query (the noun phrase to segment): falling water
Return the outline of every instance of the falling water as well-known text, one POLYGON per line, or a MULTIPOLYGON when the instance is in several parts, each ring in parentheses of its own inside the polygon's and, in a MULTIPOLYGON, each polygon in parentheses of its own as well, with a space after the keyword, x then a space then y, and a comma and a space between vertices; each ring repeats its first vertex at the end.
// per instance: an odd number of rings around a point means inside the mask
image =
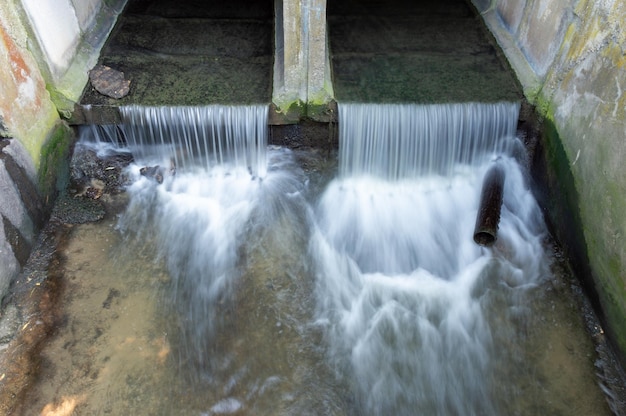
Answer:
POLYGON ((109 139, 122 140, 135 157, 135 163, 128 169, 131 183, 127 190, 131 200, 118 226, 136 241, 153 241, 161 259, 165 261, 173 282, 166 298, 178 315, 176 327, 181 331, 180 346, 177 350, 187 373, 193 379, 210 379, 214 370, 223 363, 225 355, 216 352, 218 335, 232 330, 237 288, 241 286, 241 276, 246 273, 245 244, 250 245, 262 228, 272 226, 277 219, 288 214, 292 204, 298 204, 298 194, 303 186, 287 150, 267 149, 267 106, 152 107, 132 107, 120 108, 123 121, 121 125, 104 129, 109 139), (156 180, 141 169, 147 166, 161 166, 161 177, 156 180))
POLYGON ((217 165, 232 165, 246 168, 256 175, 264 176, 266 167, 267 123, 268 107, 264 105, 232 106, 211 105, 206 106, 150 107, 133 105, 118 107, 122 121, 120 125, 95 125, 91 127, 98 130, 93 136, 107 142, 118 142, 131 151, 136 158, 143 160, 158 160, 170 169, 183 169, 190 170, 199 166, 209 170, 217 165))
MULTIPOLYGON (((544 370, 522 335, 537 321, 535 295, 550 274, 542 243, 546 233, 541 214, 527 184, 527 175, 518 163, 524 148, 515 136, 519 106, 513 103, 483 104, 470 103, 449 105, 340 105, 339 175, 328 182, 319 172, 304 171, 293 151, 266 145, 266 110, 258 107, 148 108, 122 108, 123 124, 96 128, 93 135, 116 143, 117 151, 132 151, 136 161, 129 166, 128 205, 117 224, 130 248, 164 263, 170 277, 157 307, 165 316, 173 371, 163 378, 172 384, 172 393, 155 392, 151 399, 163 404, 162 414, 193 414, 482 415, 551 413, 555 407, 545 403, 555 390, 537 384, 537 378, 551 377, 553 365, 544 370), (472 239, 483 177, 496 160, 506 173, 498 239, 492 248, 478 247, 472 239), (146 175, 145 166, 160 167, 161 177, 146 175), (309 181, 325 185, 317 195, 309 181)), ((546 350, 543 338, 534 348, 546 350)), ((569 392, 569 384, 554 383, 569 392)))
POLYGON ((415 105, 340 105, 340 176, 329 185, 316 208, 317 227, 311 242, 311 255, 317 265, 317 322, 325 328, 331 362, 354 396, 357 414, 390 415, 502 414, 501 387, 508 384, 501 370, 510 350, 503 343, 526 311, 523 294, 545 274, 546 262, 541 244, 544 231, 541 214, 526 184, 525 177, 510 149, 518 149, 515 133, 518 109, 515 103, 419 106, 415 105), (505 167, 506 178, 498 242, 492 250, 476 246, 472 238, 482 178, 495 159, 505 167), (497 304, 499 309, 498 316, 493 315, 497 304))
POLYGON ((519 110, 519 104, 502 102, 493 104, 474 103, 431 105, 410 105, 343 104, 339 107, 340 127, 341 172, 343 176, 367 174, 390 180, 434 174, 449 176, 456 167, 479 165, 492 155, 505 152, 504 146, 511 144, 504 138, 512 138, 515 134, 519 110))

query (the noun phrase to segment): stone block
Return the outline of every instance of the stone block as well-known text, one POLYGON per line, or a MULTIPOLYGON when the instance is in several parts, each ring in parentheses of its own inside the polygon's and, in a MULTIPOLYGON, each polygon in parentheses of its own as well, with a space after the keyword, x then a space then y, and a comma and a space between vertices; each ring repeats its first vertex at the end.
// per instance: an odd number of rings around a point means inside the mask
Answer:
POLYGON ((0 189, 2 189, 2 197, 0 200, 0 214, 4 218, 11 222, 16 229, 27 239, 29 243, 33 243, 35 236, 35 228, 32 219, 29 217, 28 212, 23 202, 19 191, 14 183, 5 166, 4 161, 0 161, 0 189))
POLYGON ((4 134, 19 138, 36 166, 38 166, 41 142, 58 119, 58 114, 50 98, 45 82, 33 57, 28 49, 25 29, 14 22, 6 19, 19 17, 8 5, 4 5, 0 7, 0 12, 7 15, 0 14, 0 67, 8 69, 0 72, 0 94, 3 98, 0 102, 0 112, 5 130, 4 134))

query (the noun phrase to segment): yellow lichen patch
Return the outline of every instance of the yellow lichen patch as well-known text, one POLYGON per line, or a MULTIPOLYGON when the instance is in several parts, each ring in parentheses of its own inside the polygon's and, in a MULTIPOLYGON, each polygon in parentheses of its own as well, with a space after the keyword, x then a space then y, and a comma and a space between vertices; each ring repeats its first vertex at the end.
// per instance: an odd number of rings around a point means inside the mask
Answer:
POLYGON ((616 39, 617 43, 623 44, 626 40, 626 3, 622 1, 616 1, 613 5, 610 16, 611 16, 611 21, 616 23, 618 29, 615 34, 617 38, 616 39))
POLYGON ((574 61, 579 60, 594 50, 601 44, 603 39, 609 34, 606 31, 606 24, 603 24, 601 16, 594 15, 587 18, 584 27, 579 27, 577 23, 570 24, 565 36, 565 42, 571 43, 567 53, 567 59, 574 61))
POLYGON ((604 48, 602 52, 603 56, 611 60, 613 66, 623 69, 626 65, 626 56, 619 44, 611 43, 604 48))
POLYGON ((569 45, 567 52, 567 56, 569 60, 575 60, 581 53, 581 51, 584 46, 584 42, 580 42, 580 36, 578 36, 578 25, 575 23, 570 23, 566 31, 564 38, 563 45, 569 45))

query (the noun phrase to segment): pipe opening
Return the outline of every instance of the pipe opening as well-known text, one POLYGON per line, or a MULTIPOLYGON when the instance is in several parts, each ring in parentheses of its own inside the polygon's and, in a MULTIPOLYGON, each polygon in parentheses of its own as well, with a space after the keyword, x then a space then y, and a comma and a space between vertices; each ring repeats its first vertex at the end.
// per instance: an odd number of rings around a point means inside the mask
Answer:
POLYGON ((501 209, 503 198, 503 189, 505 178, 504 168, 497 162, 486 172, 483 184, 474 232, 474 241, 479 245, 489 247, 493 245, 497 239, 497 235, 500 219, 501 209))

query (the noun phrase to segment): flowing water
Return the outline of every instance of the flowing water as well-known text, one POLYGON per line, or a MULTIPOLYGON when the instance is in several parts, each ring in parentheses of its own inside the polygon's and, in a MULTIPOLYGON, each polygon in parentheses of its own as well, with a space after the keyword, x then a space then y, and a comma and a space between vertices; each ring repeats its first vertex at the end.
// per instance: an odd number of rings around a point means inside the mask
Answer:
POLYGON ((43 353, 42 373, 23 414, 268 415, 390 415, 611 414, 595 376, 593 347, 566 277, 557 274, 541 212, 530 191, 522 160, 523 147, 515 136, 518 106, 510 103, 466 105, 341 105, 339 166, 318 152, 295 151, 266 145, 266 106, 228 107, 122 108, 124 124, 85 130, 82 144, 106 152, 132 152, 136 160, 127 169, 129 180, 122 214, 76 228, 66 248, 66 322, 43 353), (497 243, 491 248, 478 247, 472 239, 483 175, 496 162, 505 170, 503 203, 497 243))
POLYGON ((541 242, 545 232, 540 213, 525 182, 524 175, 506 147, 514 148, 517 113, 516 104, 445 106, 340 106, 342 149, 342 176, 331 183, 319 202, 318 229, 313 238, 313 256, 318 265, 318 315, 327 328, 332 360, 353 387, 361 414, 502 414, 506 406, 497 399, 504 394, 496 390, 507 380, 497 380, 495 365, 513 359, 497 344, 500 332, 509 332, 528 312, 524 294, 547 274, 547 262, 541 242), (481 181, 486 170, 496 159, 506 170, 506 188, 497 246, 492 250, 480 249, 472 239, 481 181), (424 161, 416 166, 411 160, 424 161))

